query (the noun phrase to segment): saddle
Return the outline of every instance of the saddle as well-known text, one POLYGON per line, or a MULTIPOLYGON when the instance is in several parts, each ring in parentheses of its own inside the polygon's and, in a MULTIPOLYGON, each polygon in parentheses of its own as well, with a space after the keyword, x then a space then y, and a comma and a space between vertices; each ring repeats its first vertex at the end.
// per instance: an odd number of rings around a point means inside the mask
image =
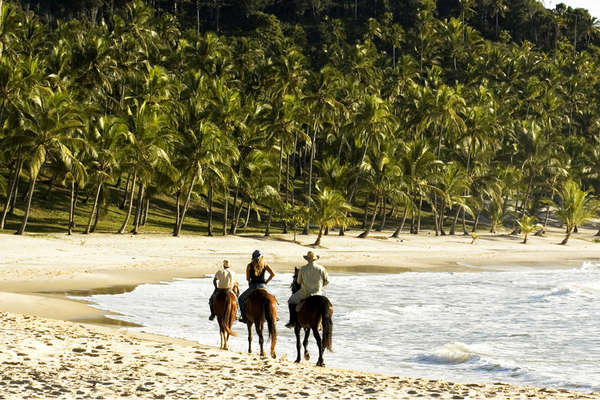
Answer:
POLYGON ((296 311, 299 312, 308 299, 315 297, 325 297, 322 295, 312 295, 300 301, 296 306, 296 311))

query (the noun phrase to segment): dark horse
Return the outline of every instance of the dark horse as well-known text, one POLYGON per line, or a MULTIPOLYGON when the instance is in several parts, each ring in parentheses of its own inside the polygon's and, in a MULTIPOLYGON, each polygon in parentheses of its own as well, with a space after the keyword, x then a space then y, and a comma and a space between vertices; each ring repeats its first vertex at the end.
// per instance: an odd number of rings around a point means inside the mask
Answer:
POLYGON ((213 307, 219 325, 220 335, 220 348, 224 350, 228 350, 228 342, 229 336, 236 336, 235 332, 232 331, 232 326, 236 317, 237 307, 236 295, 231 290, 218 290, 213 301, 213 307))
POLYGON ((248 334, 248 352, 251 353, 252 341, 252 325, 255 324, 260 346, 260 356, 265 356, 263 345, 264 341, 263 336, 264 323, 266 320, 268 327, 269 335, 271 342, 271 350, 270 354, 272 358, 276 358, 275 348, 277 339, 276 325, 277 317, 277 302, 274 296, 269 293, 264 289, 258 289, 254 290, 248 297, 244 305, 245 316, 247 320, 248 334))
MULTIPOLYGON (((333 326, 332 319, 333 307, 327 297, 319 295, 314 295, 300 302, 297 308, 297 322, 294 329, 296 339, 297 357, 295 362, 299 363, 301 359, 300 352, 301 348, 300 335, 300 330, 304 329, 305 333, 303 342, 304 350, 304 359, 309 360, 310 358, 307 347, 311 329, 314 335, 319 351, 319 357, 316 366, 324 366, 323 357, 323 353, 325 348, 332 352, 332 336, 333 326), (323 337, 321 337, 318 330, 322 325, 323 337)), ((296 267, 291 288, 293 293, 300 289, 300 285, 297 283, 298 269, 296 267)))

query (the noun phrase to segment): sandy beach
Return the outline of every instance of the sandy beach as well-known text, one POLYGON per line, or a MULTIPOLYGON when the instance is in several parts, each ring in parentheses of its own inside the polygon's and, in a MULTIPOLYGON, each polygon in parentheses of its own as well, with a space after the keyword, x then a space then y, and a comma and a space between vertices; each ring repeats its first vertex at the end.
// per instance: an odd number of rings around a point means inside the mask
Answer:
MULTIPOLYGON (((87 322, 103 322, 104 312, 64 297, 66 293, 93 293, 109 288, 127 290, 138 284, 165 281, 175 278, 202 277, 215 271, 221 260, 228 258, 236 271, 242 272, 253 250, 260 248, 275 271, 288 271, 300 264, 315 236, 298 236, 295 244, 292 235, 219 237, 187 236, 176 238, 164 235, 53 235, 0 236, 0 317, 2 328, 0 398, 113 398, 130 397, 153 398, 477 398, 600 398, 600 393, 590 394, 493 383, 483 384, 457 384, 441 381, 388 376, 329 368, 317 368, 306 363, 297 365, 285 359, 262 359, 254 355, 223 351, 198 343, 147 334, 134 333, 115 326, 83 324, 87 322)), ((482 234, 473 245, 471 236, 434 237, 432 233, 389 239, 390 232, 375 232, 369 239, 356 239, 356 232, 348 232, 346 237, 326 236, 317 251, 323 265, 333 271, 371 271, 375 272, 504 270, 514 263, 529 268, 578 265, 583 261, 599 260, 600 243, 594 243, 595 229, 581 229, 566 246, 559 245, 563 232, 553 230, 545 237, 531 237, 527 245, 521 244, 522 239, 515 236, 482 234)))

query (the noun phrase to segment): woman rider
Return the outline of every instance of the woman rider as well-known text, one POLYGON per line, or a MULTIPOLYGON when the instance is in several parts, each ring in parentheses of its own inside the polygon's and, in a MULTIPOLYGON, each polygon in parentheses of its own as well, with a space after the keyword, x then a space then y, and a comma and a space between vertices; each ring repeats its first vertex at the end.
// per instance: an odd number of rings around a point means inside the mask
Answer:
POLYGON ((266 285, 272 280, 275 275, 271 268, 264 260, 263 253, 259 250, 255 250, 252 254, 252 261, 246 266, 246 278, 250 287, 239 296, 238 300, 241 316, 240 322, 247 323, 244 308, 245 303, 249 295, 256 289, 267 289, 266 285), (265 279, 265 276, 268 271, 269 277, 265 279))

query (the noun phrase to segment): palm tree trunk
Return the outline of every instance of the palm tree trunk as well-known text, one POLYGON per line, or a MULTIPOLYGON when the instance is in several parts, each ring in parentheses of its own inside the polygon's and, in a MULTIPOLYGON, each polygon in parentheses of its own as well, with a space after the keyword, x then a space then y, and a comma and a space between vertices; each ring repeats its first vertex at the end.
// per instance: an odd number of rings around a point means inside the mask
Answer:
MULTIPOLYGON (((14 191, 13 199, 10 205, 10 208, 8 212, 11 216, 14 216, 14 211, 18 197, 19 193, 20 177, 20 171, 17 177, 15 186, 14 191)), ((22 168, 22 162, 21 164, 21 170, 22 168)))
POLYGON ((131 177, 131 173, 128 173, 127 177, 125 191, 124 189, 123 199, 119 207, 120 209, 124 209, 128 199, 129 193, 130 192, 129 189, 131 177))
POLYGON ((572 228, 570 227, 569 226, 566 232, 566 236, 561 243, 562 245, 566 245, 570 237, 572 232, 572 228))
POLYGON ((124 233, 126 229, 132 212, 133 204, 133 199, 135 191, 136 182, 137 176, 137 171, 134 171, 132 180, 131 189, 129 195, 129 203, 128 208, 125 219, 121 227, 118 232, 119 234, 123 234, 124 233))
POLYGON ((393 238, 397 238, 402 230, 404 226, 407 217, 408 211, 408 207, 405 207, 401 224, 395 231, 392 235, 393 238))
POLYGON ((75 197, 75 181, 71 179, 71 188, 70 201, 69 214, 68 231, 68 235, 71 235, 74 223, 74 219, 75 197))
POLYGON ((177 191, 176 198, 176 219, 175 223, 173 227, 173 235, 175 236, 176 231, 178 226, 179 226, 179 223, 181 216, 180 202, 181 198, 181 188, 177 191))
POLYGON ((146 225, 148 215, 149 211, 150 201, 150 199, 147 195, 145 202, 144 211, 142 217, 141 225, 144 226, 146 225))
POLYGON ((16 233, 16 234, 21 235, 25 232, 30 212, 32 199, 36 182, 38 177, 39 172, 33 176, 30 182, 29 187, 26 198, 26 205, 24 215, 21 224, 16 233))
POLYGON ((440 211, 439 220, 439 224, 440 234, 445 237, 446 233, 444 228, 446 203, 442 202, 440 211))
POLYGON ((208 198, 209 213, 208 218, 208 236, 213 236, 212 230, 213 210, 213 192, 214 192, 212 183, 211 185, 210 183, 208 198))
POLYGON ((269 210, 268 218, 267 219, 267 223, 264 236, 267 237, 271 236, 270 235, 270 229, 272 221, 273 209, 273 207, 270 207, 269 210))
MULTIPOLYGON (((237 205, 238 196, 239 194, 240 182, 238 179, 238 183, 236 185, 233 203, 233 208, 232 215, 234 216, 236 215, 237 205)), ((235 235, 235 227, 236 221, 233 217, 230 229, 233 235, 234 233, 235 235)), ((238 167, 237 176, 240 177, 242 165, 242 164, 241 160, 240 163, 238 167)), ((240 201, 240 208, 242 204, 242 201, 240 201)))
POLYGON ((177 225, 174 233, 173 236, 178 237, 181 231, 184 219, 189 206, 194 185, 197 178, 197 173, 195 173, 189 188, 188 191, 179 222, 177 225))
POLYGON ((243 210, 244 203, 243 198, 237 211, 237 213, 234 217, 235 222, 236 223, 232 224, 233 228, 231 233, 234 235, 236 234, 242 212, 243 210))
POLYGON ((419 203, 418 214, 418 218, 416 234, 417 234, 420 232, 421 228, 421 212, 423 200, 422 194, 420 197, 419 203))
POLYGON ((247 228, 249 221, 251 210, 250 203, 248 203, 247 215, 246 216, 244 225, 244 229, 247 228))
POLYGON ((377 231, 381 231, 384 229, 386 221, 387 214, 386 211, 387 211, 386 206, 387 204, 384 197, 383 203, 382 218, 381 223, 377 231))
POLYGON ((315 246, 319 246, 321 242, 321 240, 323 233, 323 226, 321 225, 319 229, 318 235, 315 242, 312 244, 315 246))
POLYGON ((357 237, 361 238, 366 238, 370 233, 373 227, 381 201, 379 197, 376 200, 376 202, 371 219, 370 223, 366 230, 357 237))
POLYGON ((223 184, 224 194, 224 204, 223 225, 223 236, 227 236, 228 232, 227 233, 228 213, 228 198, 229 196, 227 184, 223 184))
POLYGON ((91 211, 86 229, 84 233, 89 234, 90 233, 93 219, 94 216, 97 211, 98 203, 101 191, 102 185, 103 183, 101 178, 100 180, 97 189, 94 203, 91 211))
POLYGON ((9 211, 11 202, 14 203, 16 194, 16 186, 21 167, 22 167, 22 158, 20 152, 18 158, 15 164, 15 169, 11 181, 10 189, 4 207, 2 217, 0 221, 0 230, 3 230, 5 226, 5 223, 8 212, 9 211))
POLYGON ((138 191, 138 196, 136 212, 134 219, 134 226, 131 232, 131 233, 135 235, 139 233, 139 228, 140 224, 143 205, 144 196, 145 192, 145 184, 142 183, 138 191))
MULTIPOLYGON (((312 139, 310 156, 309 165, 309 171, 308 188, 307 192, 308 206, 310 207, 312 200, 312 183, 313 167, 313 163, 316 152, 316 129, 313 129, 313 134, 312 139)), ((303 234, 308 234, 310 225, 310 218, 306 218, 308 219, 304 228, 303 234)))
POLYGON ((481 211, 479 211, 476 216, 473 226, 472 231, 472 233, 475 233, 477 229, 481 214, 481 211))
MULTIPOLYGON (((351 207, 355 193, 358 183, 359 178, 359 174, 357 173, 355 177, 354 181, 352 185, 350 194, 348 198, 347 202, 351 207)), ((361 159, 358 165, 362 165, 366 156, 366 155, 368 148, 370 137, 369 135, 365 144, 365 147, 361 156, 361 159)), ((344 236, 345 229, 344 227, 340 227, 339 236, 344 236)), ((364 229, 364 225, 363 223, 363 228, 361 229, 364 229)))
POLYGON ((460 213, 461 208, 459 206, 458 208, 455 215, 449 235, 455 235, 456 229, 456 224, 457 224, 460 213))
MULTIPOLYGON (((286 175, 285 196, 285 205, 289 204, 290 195, 289 191, 290 175, 290 156, 291 155, 287 154, 286 161, 286 175)), ((282 234, 287 234, 288 232, 288 225, 287 220, 284 221, 283 230, 282 234)))

